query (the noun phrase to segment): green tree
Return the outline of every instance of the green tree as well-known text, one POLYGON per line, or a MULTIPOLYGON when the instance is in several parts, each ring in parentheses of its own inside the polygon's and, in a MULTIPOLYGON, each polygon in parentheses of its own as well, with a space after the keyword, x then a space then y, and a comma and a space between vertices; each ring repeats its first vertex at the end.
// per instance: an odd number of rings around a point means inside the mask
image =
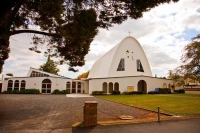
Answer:
POLYGON ((192 38, 192 42, 185 46, 184 51, 185 49, 185 52, 181 59, 181 60, 183 64, 184 65, 181 65, 178 69, 179 72, 185 75, 187 74, 188 75, 194 75, 198 77, 200 76, 200 34, 196 36, 197 37, 192 38))
POLYGON ((52 59, 51 61, 50 56, 48 56, 47 62, 40 66, 39 70, 40 70, 54 74, 58 75, 59 69, 58 69, 56 64, 52 59))
POLYGON ((182 76, 176 73, 172 73, 171 78, 173 81, 173 85, 179 87, 185 85, 185 80, 184 76, 182 76))
POLYGON ((87 78, 89 74, 90 71, 88 71, 86 72, 81 74, 75 79, 79 79, 80 80, 82 78, 87 78))
POLYGON ((84 59, 89 50, 90 44, 93 40, 98 31, 98 28, 107 28, 115 24, 119 24, 126 20, 128 17, 136 19, 142 17, 143 12, 149 11, 150 9, 163 3, 176 2, 180 0, 116 0, 49 0, 3 0, 0 5, 0 70, 0 74, 2 71, 2 67, 5 61, 8 57, 10 51, 9 44, 9 38, 13 35, 24 33, 32 33, 34 34, 32 38, 33 42, 33 47, 29 49, 36 52, 41 52, 38 44, 47 44, 47 49, 45 52, 45 54, 53 56, 60 59, 59 63, 61 64, 66 63, 70 66, 68 70, 77 71, 73 68, 76 66, 80 66, 84 65, 85 61, 84 59), (31 25, 40 27, 40 31, 30 29, 31 25))

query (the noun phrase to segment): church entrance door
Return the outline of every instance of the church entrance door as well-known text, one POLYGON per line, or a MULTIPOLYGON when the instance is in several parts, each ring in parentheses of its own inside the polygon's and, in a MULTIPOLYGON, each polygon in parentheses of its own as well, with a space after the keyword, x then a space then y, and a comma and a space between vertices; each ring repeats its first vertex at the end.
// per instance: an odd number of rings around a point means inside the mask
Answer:
POLYGON ((42 82, 42 93, 47 93, 51 94, 51 80, 48 79, 44 79, 42 82))
POLYGON ((140 80, 138 83, 138 91, 143 92, 145 95, 147 92, 147 85, 145 81, 144 80, 140 80))

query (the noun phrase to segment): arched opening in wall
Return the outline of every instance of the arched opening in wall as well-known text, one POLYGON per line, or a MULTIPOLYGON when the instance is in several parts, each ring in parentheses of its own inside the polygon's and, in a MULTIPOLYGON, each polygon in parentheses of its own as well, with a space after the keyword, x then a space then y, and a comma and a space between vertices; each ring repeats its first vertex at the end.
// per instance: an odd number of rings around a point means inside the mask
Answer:
POLYGON ((171 88, 171 84, 169 82, 168 87, 169 88, 171 88))
POLYGON ((13 85, 13 81, 11 80, 9 80, 8 83, 7 87, 7 91, 12 90, 13 85))
POLYGON ((114 85, 114 89, 115 91, 119 91, 119 83, 116 82, 114 85))
POLYGON ((81 82, 78 82, 78 86, 77 90, 78 88, 77 93, 81 93, 81 82))
POLYGON ((66 89, 70 94, 71 90, 70 92, 71 87, 71 83, 68 81, 66 84, 66 89))
POLYGON ((147 92, 147 85, 145 81, 144 80, 140 80, 138 83, 138 91, 143 92, 145 95, 147 92))
POLYGON ((16 80, 14 84, 14 90, 19 90, 19 80, 16 80))
POLYGON ((107 84, 108 83, 104 82, 102 88, 103 88, 102 91, 105 91, 103 92, 107 93, 107 84))
POLYGON ((49 79, 44 79, 42 82, 42 93, 51 93, 51 80, 49 79))
POLYGON ((76 93, 76 82, 72 82, 72 93, 76 93))
POLYGON ((26 85, 26 81, 24 80, 21 81, 20 90, 24 90, 26 85))
POLYGON ((111 81, 109 84, 109 93, 112 93, 113 89, 113 83, 111 81))
POLYGON ((163 83, 163 88, 167 88, 167 84, 165 83, 163 83))

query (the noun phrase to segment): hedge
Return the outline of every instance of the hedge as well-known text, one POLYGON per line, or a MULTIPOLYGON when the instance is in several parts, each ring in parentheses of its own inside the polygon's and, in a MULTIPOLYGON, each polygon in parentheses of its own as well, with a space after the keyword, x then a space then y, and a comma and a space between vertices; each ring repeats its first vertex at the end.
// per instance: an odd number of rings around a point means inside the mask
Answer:
POLYGON ((113 90, 112 93, 114 95, 119 95, 121 92, 117 90, 113 90))
POLYGON ((133 91, 129 92, 126 91, 122 93, 126 95, 139 94, 143 94, 143 92, 139 91, 133 91))
POLYGON ((4 94, 40 94, 40 91, 37 89, 23 89, 21 90, 10 90, 2 92, 4 94))
POLYGON ((185 93, 185 90, 184 89, 180 89, 178 90, 174 90, 175 93, 185 93))
POLYGON ((57 89, 53 91, 52 94, 70 94, 69 90, 65 90, 59 91, 61 90, 57 89))
POLYGON ((148 94, 171 94, 171 89, 169 88, 156 88, 156 91, 149 91, 148 94))
POLYGON ((92 91, 92 95, 104 95, 106 93, 103 91, 92 91))

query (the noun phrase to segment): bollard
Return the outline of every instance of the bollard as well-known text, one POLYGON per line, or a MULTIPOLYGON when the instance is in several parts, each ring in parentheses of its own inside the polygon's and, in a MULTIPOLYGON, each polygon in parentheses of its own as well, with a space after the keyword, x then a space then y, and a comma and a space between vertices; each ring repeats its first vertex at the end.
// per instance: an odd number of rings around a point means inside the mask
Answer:
POLYGON ((97 102, 95 101, 85 101, 84 104, 84 127, 93 126, 97 125, 97 102))
POLYGON ((160 122, 160 107, 158 105, 158 122, 160 122))

